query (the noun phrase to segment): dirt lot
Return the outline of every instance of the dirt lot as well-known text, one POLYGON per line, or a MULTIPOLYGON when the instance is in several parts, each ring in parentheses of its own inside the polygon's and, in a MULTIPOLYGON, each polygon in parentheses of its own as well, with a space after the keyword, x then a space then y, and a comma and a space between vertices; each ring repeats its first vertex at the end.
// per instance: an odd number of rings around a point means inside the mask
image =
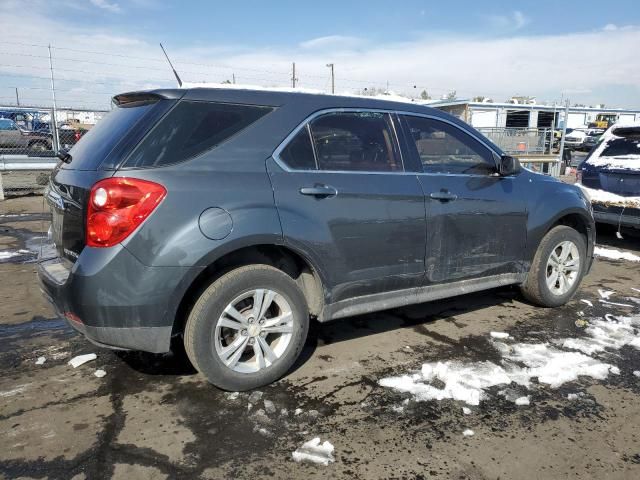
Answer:
MULTIPOLYGON (((41 197, 11 199, 0 204, 0 478, 330 478, 581 478, 640 478, 640 324, 622 325, 640 314, 640 262, 599 259, 572 303, 555 310, 538 309, 524 302, 513 287, 364 316, 315 328, 299 363, 288 377, 262 390, 262 395, 224 393, 207 384, 180 356, 119 353, 97 349, 57 319, 38 291, 33 261, 41 233, 47 228, 41 197), (527 364, 520 372, 535 377, 528 385, 515 383, 483 387, 479 406, 453 399, 429 400, 391 387, 389 378, 419 372, 404 381, 420 383, 421 365, 442 361, 452 369, 471 368, 470 384, 483 367, 522 364, 508 359, 523 344, 540 346, 546 356, 552 351, 579 360, 583 375, 554 385, 534 375, 540 365, 527 364), (315 436, 333 443, 335 461, 327 466, 293 462, 292 452, 315 436), (99 358, 74 370, 66 362, 75 355, 94 352, 99 358), (587 341, 586 346, 605 345, 586 356, 571 349, 568 340, 587 341), (602 336, 595 324, 607 314, 606 326, 620 328, 602 336), (491 331, 509 333, 507 340, 490 336, 491 331), (107 371, 104 378, 93 376, 97 368, 107 371), (40 356, 47 358, 43 365, 35 364, 40 356)), ((640 239, 628 236, 620 241, 611 233, 599 232, 598 244, 640 254, 640 239)), ((447 379, 442 376, 429 381, 430 388, 442 391, 447 379)), ((571 373, 573 366, 566 364, 550 376, 571 373)))

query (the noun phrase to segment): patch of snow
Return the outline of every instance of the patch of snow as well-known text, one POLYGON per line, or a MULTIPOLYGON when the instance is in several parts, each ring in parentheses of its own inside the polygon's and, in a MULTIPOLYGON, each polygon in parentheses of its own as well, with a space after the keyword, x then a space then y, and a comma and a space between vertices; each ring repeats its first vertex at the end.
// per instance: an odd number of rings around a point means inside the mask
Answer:
POLYGON ((21 255, 21 254, 15 251, 0 251, 0 260, 3 260, 11 258, 17 256, 21 255))
POLYGON ((633 371, 633 375, 637 377, 640 377, 640 371, 636 370, 637 371, 633 371))
POLYGON ((508 333, 504 332, 501 332, 493 331, 489 333, 492 338, 503 339, 509 338, 510 335, 508 333))
POLYGON ((91 353, 91 354, 80 355, 75 357, 68 362, 68 364, 75 368, 84 364, 88 362, 96 359, 97 357, 95 353, 91 353))
POLYGON ((273 402, 265 399, 263 403, 264 403, 265 411, 270 414, 274 414, 276 412, 276 408, 273 402))
POLYGON ((297 416, 303 413, 303 410, 300 408, 296 408, 294 412, 294 416, 297 416))
POLYGON ((468 437, 472 436, 476 433, 474 431, 470 429, 467 429, 462 432, 463 436, 468 437))
POLYGON ((94 372, 94 376, 98 377, 96 378, 101 378, 105 376, 106 376, 106 371, 102 369, 99 369, 94 372))
POLYGON ((251 404, 257 404, 261 399, 263 395, 263 391, 255 391, 250 394, 248 401, 251 404))
POLYGON ((601 204, 607 206, 615 206, 635 208, 640 208, 640 196, 632 196, 626 197, 602 190, 589 188, 581 184, 577 184, 588 196, 591 202, 592 203, 601 204))
POLYGON ((292 453, 294 461, 299 462, 309 462, 319 464, 326 466, 331 462, 335 461, 333 455, 334 447, 328 440, 320 444, 320 438, 317 437, 307 442, 306 442, 292 453))
POLYGON ((616 292, 613 291, 607 291, 602 289, 598 289, 598 292, 601 298, 607 300, 616 292))
POLYGON ((598 246, 595 246, 594 250, 594 254, 599 257, 606 258, 614 260, 625 260, 635 262, 640 262, 640 256, 637 255, 630 252, 622 251, 610 248, 606 248, 598 246))
POLYGON ((585 395, 584 394, 583 392, 578 392, 580 393, 570 393, 567 395, 567 399, 572 401, 577 400, 581 397, 585 395))
POLYGON ((616 306, 632 308, 633 306, 633 305, 618 303, 614 302, 610 302, 606 300, 602 300, 602 298, 599 302, 606 305, 616 306))
POLYGON ((397 413, 403 413, 404 411, 404 406, 399 406, 395 405, 391 407, 392 411, 396 412, 397 413))
POLYGON ((589 300, 585 299, 581 299, 580 301, 586 304, 591 307, 593 307, 593 303, 589 300))
POLYGON ((43 356, 39 356, 35 363, 37 365, 43 365, 45 363, 46 359, 47 358, 43 356))
POLYGON ((640 289, 632 287, 631 286, 631 290, 632 290, 636 292, 640 293, 640 289))
POLYGON ((608 348, 617 350, 626 345, 635 346, 640 338, 640 333, 636 333, 638 327, 640 327, 640 316, 636 316, 630 317, 607 315, 603 320, 597 319, 589 321, 589 325, 584 331, 589 335, 585 337, 565 339, 562 347, 578 350, 588 355, 601 352, 608 348))
POLYGON ((226 398, 229 400, 234 400, 238 399, 239 395, 239 392, 227 392, 226 394, 226 398))
POLYGON ((11 397, 23 392, 30 384, 23 384, 25 385, 20 385, 16 387, 11 390, 5 391, 0 391, 0 397, 11 397))
POLYGON ((470 415, 472 413, 471 409, 467 407, 463 407, 462 410, 464 415, 470 415))
POLYGON ((626 124, 618 123, 609 128, 602 136, 602 139, 594 151, 590 154, 589 159, 584 162, 594 166, 612 167, 619 169, 625 169, 636 170, 640 168, 640 152, 637 154, 630 154, 619 156, 602 156, 610 141, 622 138, 616 134, 617 129, 629 127, 639 127, 640 124, 626 124))
POLYGON ((524 396, 517 398, 514 403, 519 406, 531 405, 530 404, 530 400, 529 396, 524 396))

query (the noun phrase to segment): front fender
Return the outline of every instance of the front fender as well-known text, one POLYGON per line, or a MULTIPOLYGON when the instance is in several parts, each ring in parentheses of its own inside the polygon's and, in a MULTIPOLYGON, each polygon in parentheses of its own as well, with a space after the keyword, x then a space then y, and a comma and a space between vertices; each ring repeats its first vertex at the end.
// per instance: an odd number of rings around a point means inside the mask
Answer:
POLYGON ((550 179, 531 183, 531 190, 527 230, 528 234, 525 258, 531 262, 544 235, 554 226, 561 223, 568 217, 579 218, 586 228, 587 236, 587 256, 592 259, 595 240, 595 223, 590 202, 579 187, 550 179))

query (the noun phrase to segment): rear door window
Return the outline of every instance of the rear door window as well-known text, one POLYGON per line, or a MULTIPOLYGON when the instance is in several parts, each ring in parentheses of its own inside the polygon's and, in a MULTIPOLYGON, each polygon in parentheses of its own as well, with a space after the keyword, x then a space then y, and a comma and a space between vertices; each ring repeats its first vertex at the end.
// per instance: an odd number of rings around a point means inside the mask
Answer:
POLYGON ((398 150, 390 117, 387 113, 369 112, 337 112, 323 115, 311 121, 310 127, 319 170, 336 171, 348 171, 391 172, 404 170, 398 150))
POLYGON ((205 102, 181 101, 168 113, 137 147, 126 162, 125 167, 149 167, 167 165, 187 160, 215 147, 247 127, 271 111, 270 107, 205 102))

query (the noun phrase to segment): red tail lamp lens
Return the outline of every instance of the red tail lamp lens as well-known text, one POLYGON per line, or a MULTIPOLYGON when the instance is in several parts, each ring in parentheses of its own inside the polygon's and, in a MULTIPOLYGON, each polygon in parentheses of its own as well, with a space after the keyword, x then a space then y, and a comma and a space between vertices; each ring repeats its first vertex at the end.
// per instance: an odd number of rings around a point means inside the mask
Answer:
POLYGON ((87 245, 93 247, 110 247, 124 240, 150 215, 166 195, 166 190, 162 185, 149 181, 132 178, 109 178, 96 183, 91 190, 88 205, 86 236, 87 245))

